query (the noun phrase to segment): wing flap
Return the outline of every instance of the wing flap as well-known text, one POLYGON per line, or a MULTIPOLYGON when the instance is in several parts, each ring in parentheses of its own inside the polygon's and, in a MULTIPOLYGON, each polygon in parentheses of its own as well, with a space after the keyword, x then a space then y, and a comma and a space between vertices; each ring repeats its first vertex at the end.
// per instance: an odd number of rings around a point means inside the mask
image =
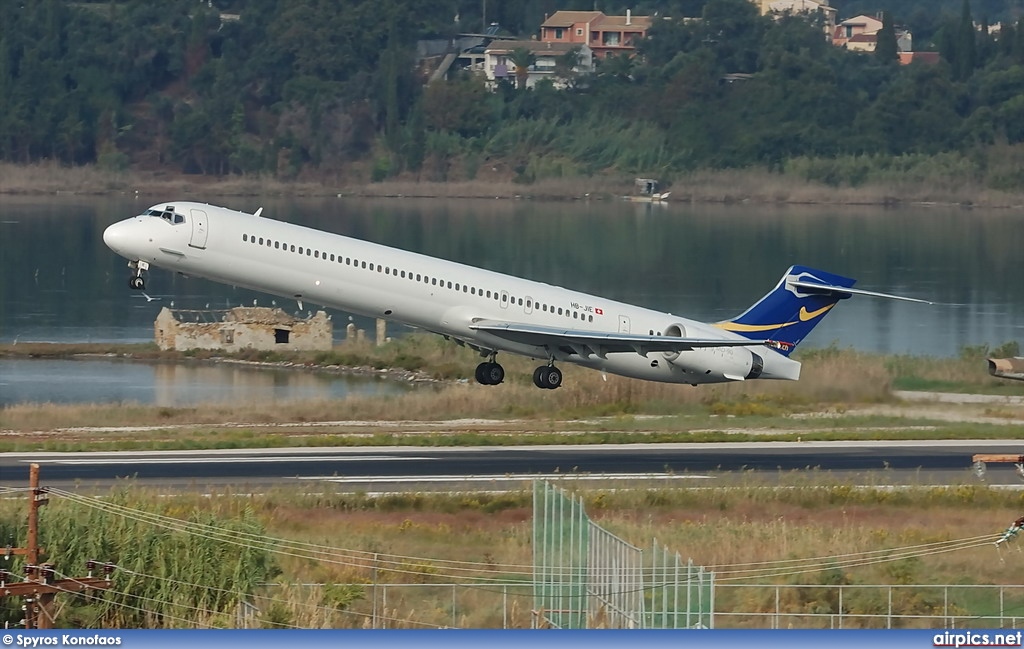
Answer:
POLYGON ((744 338, 729 339, 719 338, 693 338, 632 334, 617 332, 600 332, 520 323, 488 321, 479 321, 469 325, 470 329, 489 333, 513 342, 538 346, 567 348, 582 356, 595 355, 600 357, 613 352, 634 352, 642 356, 652 352, 681 352, 700 348, 773 345, 770 340, 756 340, 744 338))

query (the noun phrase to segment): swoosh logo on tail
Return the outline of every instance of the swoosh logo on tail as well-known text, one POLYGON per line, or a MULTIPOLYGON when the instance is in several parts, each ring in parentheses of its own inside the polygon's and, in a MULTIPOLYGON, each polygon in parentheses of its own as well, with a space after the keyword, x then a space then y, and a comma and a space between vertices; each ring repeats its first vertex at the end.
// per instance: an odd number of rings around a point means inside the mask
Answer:
POLYGON ((809 312, 805 307, 801 306, 799 313, 799 318, 801 322, 806 322, 822 316, 828 311, 836 305, 833 303, 816 310, 809 312))
POLYGON ((728 322, 716 323, 718 327, 727 331, 742 332, 756 332, 771 331, 796 324, 796 321, 765 325, 752 325, 733 322, 728 322))

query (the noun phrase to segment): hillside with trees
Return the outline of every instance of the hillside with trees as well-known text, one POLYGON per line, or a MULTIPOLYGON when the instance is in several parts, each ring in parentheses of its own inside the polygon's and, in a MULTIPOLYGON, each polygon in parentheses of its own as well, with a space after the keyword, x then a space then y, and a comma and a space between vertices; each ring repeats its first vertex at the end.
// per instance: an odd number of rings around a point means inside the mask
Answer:
MULTIPOLYGON (((270 175, 281 179, 327 178, 358 172, 375 181, 397 176, 439 181, 474 178, 481 165, 505 168, 518 182, 610 172, 674 177, 699 169, 763 168, 830 184, 855 185, 881 177, 972 178, 986 186, 1016 191, 1024 183, 1024 21, 1014 22, 1021 0, 974 0, 987 14, 980 18, 967 0, 916 0, 872 0, 871 6, 888 9, 887 23, 911 27, 929 9, 914 48, 940 51, 940 64, 900 66, 887 45, 874 54, 848 52, 826 43, 820 26, 796 16, 762 17, 748 0, 685 0, 640 3, 606 2, 601 11, 659 15, 637 58, 609 58, 587 77, 563 69, 569 90, 542 84, 529 90, 502 83, 493 93, 480 78, 466 75, 428 84, 415 56, 418 39, 453 37, 494 21, 513 34, 528 38, 549 12, 567 7, 543 0, 413 2, 409 0, 288 0, 179 0, 33 1, 1 0, 0 5, 0 161, 27 164, 42 161, 206 175, 270 175), (989 17, 1004 20, 998 34, 973 27, 988 24, 989 17)), ((835 1, 843 18, 868 6, 860 0, 835 1)))

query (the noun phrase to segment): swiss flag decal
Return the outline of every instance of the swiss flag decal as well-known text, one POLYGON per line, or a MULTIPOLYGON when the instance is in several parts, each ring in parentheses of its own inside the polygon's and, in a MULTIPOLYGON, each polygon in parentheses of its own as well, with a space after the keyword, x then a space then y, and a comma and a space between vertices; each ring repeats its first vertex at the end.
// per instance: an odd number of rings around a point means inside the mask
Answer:
POLYGON ((603 315, 603 309, 594 307, 596 308, 594 310, 597 315, 603 315))

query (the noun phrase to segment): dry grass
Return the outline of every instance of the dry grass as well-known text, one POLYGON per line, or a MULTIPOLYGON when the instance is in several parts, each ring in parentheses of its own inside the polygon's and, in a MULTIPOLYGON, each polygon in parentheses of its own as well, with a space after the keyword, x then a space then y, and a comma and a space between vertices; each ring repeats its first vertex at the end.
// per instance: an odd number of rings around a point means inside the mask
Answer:
MULTIPOLYGON (((675 426, 679 415, 698 416, 693 425, 707 425, 709 414, 771 419, 778 425, 786 415, 799 412, 852 410, 856 406, 891 402, 893 384, 915 382, 925 389, 950 386, 963 391, 1007 391, 1006 383, 995 383, 976 359, 937 359, 882 356, 828 348, 803 354, 803 377, 797 382, 758 381, 696 387, 640 381, 565 365, 565 384, 557 391, 536 390, 530 378, 535 362, 525 358, 506 356, 507 382, 500 386, 480 386, 468 379, 444 381, 385 398, 360 396, 319 402, 249 402, 215 403, 175 408, 134 404, 17 404, 0 409, 0 429, 18 433, 38 432, 37 440, 129 442, 138 435, 135 431, 75 431, 84 427, 153 427, 165 431, 148 433, 144 442, 154 445, 166 440, 203 445, 228 444, 251 445, 261 427, 274 434, 311 436, 327 433, 371 433, 379 428, 348 424, 310 429, 300 425, 309 422, 385 422, 418 421, 437 422, 463 419, 518 420, 504 429, 510 431, 589 430, 586 426, 565 427, 568 420, 641 415, 666 415, 675 426), (234 432, 214 434, 202 426, 216 427, 234 432), (196 426, 199 430, 170 430, 182 426, 196 426)), ((374 367, 414 366, 433 369, 447 376, 469 377, 479 359, 474 353, 430 336, 410 336, 380 348, 339 346, 332 355, 293 357, 294 364, 334 364, 346 360, 375 373, 374 367)), ((0 353, 52 354, 53 347, 18 345, 0 349, 0 353)), ((147 347, 129 353, 132 357, 169 359, 167 355, 147 347)), ((502 426, 451 426, 445 432, 456 433, 498 429, 502 426)), ((67 346, 70 352, 100 351, 100 346, 67 346)), ((1012 420, 1017 410, 1003 414, 1012 420)))
MULTIPOLYGON (((436 585, 460 581, 446 561, 477 563, 481 574, 506 579, 528 572, 532 561, 530 493, 516 492, 505 496, 420 494, 377 498, 350 494, 302 494, 290 489, 242 497, 233 493, 163 499, 144 490, 135 490, 133 507, 161 509, 167 515, 185 519, 201 511, 225 519, 256 516, 270 538, 284 538, 372 557, 365 562, 338 561, 338 553, 323 554, 323 561, 281 553, 274 556, 281 573, 259 601, 265 624, 312 627, 370 627, 375 609, 377 623, 394 628, 428 626, 529 627, 530 589, 505 591, 495 587, 453 588, 436 585), (409 588, 389 587, 386 604, 373 584, 410 584, 409 588), (357 584, 354 591, 326 585, 301 587, 295 584, 357 584), (343 598, 346 606, 332 606, 343 598)), ((993 541, 1019 513, 1024 500, 1020 494, 968 485, 911 488, 901 492, 830 484, 823 477, 798 476, 777 487, 749 479, 729 489, 688 489, 579 491, 593 520, 638 547, 649 547, 652 540, 716 571, 717 610, 771 611, 775 603, 749 592, 724 589, 750 563, 843 556, 991 535, 993 541)), ((987 543, 983 546, 941 554, 918 553, 916 558, 893 561, 882 558, 864 566, 837 568, 827 562, 817 570, 743 579, 742 583, 817 584, 1018 584, 1017 574, 1000 561, 998 551, 987 543)))
MULTIPOLYGON (((431 182, 401 179, 370 184, 356 175, 286 181, 266 176, 201 176, 167 172, 105 171, 94 166, 66 167, 51 163, 24 165, 0 163, 0 194, 16 195, 65 194, 110 194, 236 196, 276 195, 308 196, 425 197, 452 198, 530 198, 552 200, 607 200, 634 193, 633 178, 622 175, 542 179, 530 184, 513 183, 504 178, 448 182, 431 182)), ((833 187, 759 169, 702 170, 677 179, 668 189, 673 201, 705 202, 791 204, 884 205, 914 203, 958 204, 991 207, 1021 207, 1020 196, 969 184, 953 186, 945 182, 911 182, 888 185, 870 184, 858 187, 833 187)))
MULTIPOLYGON (((238 526, 268 539, 285 539, 305 545, 269 555, 279 573, 257 599, 263 626, 298 626, 307 628, 380 626, 414 628, 423 626, 522 627, 530 626, 532 543, 531 493, 487 494, 402 494, 378 497, 332 492, 328 485, 312 493, 286 488, 253 495, 228 491, 211 494, 183 494, 173 498, 126 483, 100 502, 124 505, 127 518, 105 515, 54 493, 43 514, 42 535, 57 565, 74 565, 100 547, 114 559, 147 574, 169 574, 189 583, 204 583, 200 574, 181 575, 177 561, 191 557, 230 557, 234 548, 197 535, 190 551, 184 531, 168 533, 136 520, 135 512, 157 512, 171 518, 238 526), (464 581, 452 567, 474 564, 476 576, 523 582, 523 589, 481 585, 452 588, 441 584, 464 581), (375 585, 391 584, 386 599, 375 585)), ((732 583, 823 584, 1019 584, 1019 578, 990 543, 1019 515, 1024 494, 969 484, 894 490, 832 483, 824 476, 802 473, 777 477, 779 485, 745 476, 729 488, 577 490, 592 520, 641 549, 653 541, 716 572, 716 610, 773 611, 775 602, 759 593, 725 588, 732 583), (841 566, 827 559, 808 572, 776 567, 772 576, 736 572, 758 562, 774 564, 793 559, 840 558, 869 552, 877 555, 867 566, 841 566), (946 553, 926 552, 920 545, 978 538, 978 546, 946 553), (917 547, 914 556, 893 561, 891 555, 917 547)), ((0 529, 21 543, 25 508, 23 502, 0 509, 0 529)), ((167 612, 179 616, 186 592, 160 587, 158 598, 177 601, 167 612)), ((808 592, 809 601, 783 601, 788 612, 829 597, 824 589, 808 592)), ((197 624, 236 625, 237 620, 230 614, 195 618, 197 624)), ((126 574, 114 574, 119 589, 132 589, 126 574)), ((1018 538, 1002 551, 1018 561, 1018 538)), ((149 579, 137 588, 157 588, 149 579)))

